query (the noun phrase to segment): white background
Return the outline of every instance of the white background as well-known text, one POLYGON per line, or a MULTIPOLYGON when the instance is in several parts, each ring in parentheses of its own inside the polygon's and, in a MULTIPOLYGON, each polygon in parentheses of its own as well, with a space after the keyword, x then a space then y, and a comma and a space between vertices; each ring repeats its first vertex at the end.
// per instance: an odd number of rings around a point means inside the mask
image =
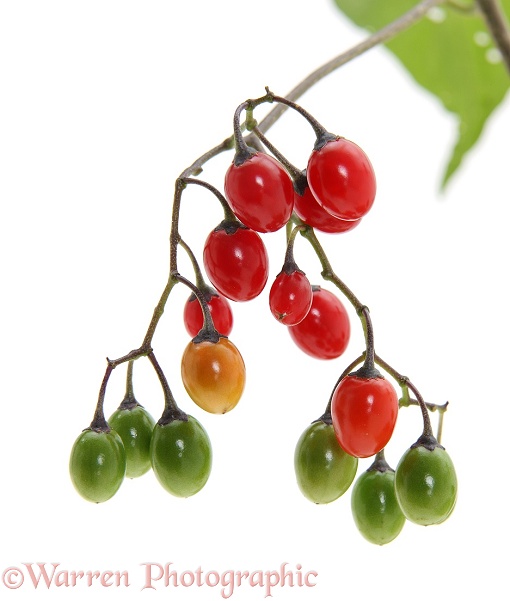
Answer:
MULTIPOLYGON (((172 293, 153 345, 180 406, 197 417, 208 430, 214 449, 213 473, 204 490, 186 501, 169 496, 151 474, 125 483, 112 501, 91 505, 76 495, 68 475, 68 456, 75 438, 91 421, 107 357, 119 357, 140 344, 167 277, 169 224, 174 178, 199 155, 230 135, 233 111, 244 99, 261 95, 266 85, 283 95, 312 70, 363 38, 327 0, 144 2, 25 1, 0 3, 0 165, 2 286, 0 319, 2 419, 0 442, 2 471, 0 570, 32 562, 60 563, 59 570, 128 570, 131 586, 127 589, 78 586, 34 590, 28 578, 18 590, 1 592, 11 598, 103 598, 220 599, 220 588, 163 588, 144 592, 143 562, 173 563, 178 571, 277 570, 283 562, 318 572, 315 588, 275 588, 274 599, 376 598, 397 600, 470 596, 500 599, 507 595, 506 562, 494 542, 507 539, 508 307, 508 136, 510 117, 508 99, 492 118, 477 149, 470 154, 444 194, 439 193, 441 173, 455 136, 456 122, 410 80, 390 54, 378 48, 326 78, 299 101, 329 129, 356 141, 371 157, 378 179, 377 202, 360 227, 347 235, 321 237, 337 273, 371 309, 378 353, 412 379, 429 402, 450 402, 442 441, 456 463, 460 485, 456 511, 444 525, 426 528, 407 523, 399 538, 385 547, 372 546, 358 534, 351 518, 349 493, 330 506, 315 506, 301 496, 293 474, 294 445, 307 424, 322 413, 337 377, 362 348, 361 329, 352 314, 353 337, 345 356, 328 364, 303 356, 267 310, 267 290, 254 302, 234 306, 236 324, 231 336, 247 363, 247 388, 238 408, 223 417, 206 414, 191 403, 180 381, 180 356, 188 340, 180 317, 187 292, 180 286, 172 293)), ((202 189, 186 192, 180 232, 200 257, 204 237, 223 217, 218 203, 202 189)), ((271 131, 271 139, 301 168, 314 142, 309 127, 288 113, 271 131)), ((386 457, 393 465, 422 432, 418 409, 402 411, 386 457)), ((157 419, 162 409, 162 394, 152 370, 142 359, 135 369, 135 393, 157 419)), ((296 258, 312 281, 320 284, 320 267, 303 240, 297 239, 296 258)), ((284 258, 284 233, 266 234, 273 279, 284 258)), ((105 402, 108 416, 122 399, 125 369, 121 366, 113 375, 105 402)), ((202 176, 220 187, 230 154, 212 161, 202 176)), ((232 599, 264 599, 264 590, 243 585, 232 599)), ((180 272, 193 275, 183 256, 180 272)))

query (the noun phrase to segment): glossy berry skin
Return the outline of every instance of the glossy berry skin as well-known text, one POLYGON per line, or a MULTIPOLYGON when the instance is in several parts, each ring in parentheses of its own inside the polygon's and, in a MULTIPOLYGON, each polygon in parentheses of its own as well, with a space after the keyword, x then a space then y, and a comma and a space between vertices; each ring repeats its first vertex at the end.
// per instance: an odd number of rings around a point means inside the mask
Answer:
POLYGON ((210 281, 221 294, 229 299, 236 301, 248 301, 258 296, 264 288, 269 274, 269 260, 265 246, 261 238, 255 231, 242 227, 232 227, 221 225, 210 233, 205 243, 203 255, 205 270, 210 281))
POLYGON ((246 226, 258 232, 273 232, 283 227, 289 220, 292 213, 294 201, 294 191, 291 179, 281 164, 274 158, 263 153, 256 152, 239 165, 232 163, 225 174, 225 192, 227 200, 237 218, 246 226))
POLYGON ((396 422, 398 411, 398 396, 392 384, 382 377, 367 378, 349 374, 340 381, 332 396, 331 411, 333 424, 338 441, 346 452, 357 457, 369 457, 376 454, 385 447, 392 435, 396 422))
POLYGON ((111 416, 108 421, 109 426, 118 433, 122 440, 126 454, 126 477, 131 478, 139 477, 146 473, 151 467, 150 452, 150 443, 155 421, 146 409, 139 404, 131 409, 117 409, 111 416))
MULTIPOLYGON (((207 298, 207 303, 216 330, 222 335, 227 336, 231 333, 233 326, 233 315, 232 310, 228 301, 224 296, 216 294, 209 294, 207 298)), ((183 319, 186 330, 191 337, 195 337, 202 328, 204 324, 204 319, 201 306, 195 295, 191 294, 185 304, 183 314, 183 319)))
POLYGON ((314 358, 326 360, 333 359, 341 356, 348 346, 350 335, 350 321, 346 310, 339 298, 329 291, 318 287, 313 287, 312 294, 312 304, 305 318, 297 325, 289 326, 288 330, 292 339, 301 350, 314 358))
POLYGON ((297 192, 295 194, 294 210, 300 219, 312 227, 324 233, 341 233, 349 231, 359 225, 361 219, 348 221, 337 218, 330 214, 321 206, 313 195, 308 185, 307 185, 302 195, 297 192))
POLYGON ((271 287, 269 295, 269 303, 271 312, 276 319, 281 323, 288 326, 292 326, 301 322, 306 316, 311 308, 313 295, 312 288, 308 279, 304 273, 297 269, 290 271, 283 271, 278 274, 271 287))
POLYGON ((156 424, 151 441, 151 457, 152 467, 157 479, 167 492, 177 497, 189 497, 200 491, 205 485, 210 475, 212 466, 212 450, 210 440, 202 425, 194 417, 187 415, 187 421, 175 419, 164 425, 156 424))
POLYGON ((122 484, 126 470, 126 455, 121 438, 113 429, 108 432, 86 429, 78 436, 72 448, 69 465, 69 469, 72 482, 77 491, 84 499, 96 503, 104 502, 113 497, 122 484))
POLYGON ((299 488, 305 497, 316 504, 325 504, 334 501, 344 494, 351 484, 356 474, 358 459, 347 454, 338 444, 332 425, 323 421, 316 421, 309 425, 299 439, 295 451, 294 460, 295 472, 299 488))
POLYGON ((368 469, 356 481, 353 487, 351 498, 351 508, 354 521, 358 529, 365 539, 374 544, 383 545, 390 543, 399 535, 405 524, 406 519, 397 501, 394 484, 395 478, 395 471, 390 469, 383 471, 368 469))
POLYGON ((192 400, 200 407, 209 413, 222 414, 232 410, 238 403, 244 390, 246 374, 244 361, 240 353, 233 343, 227 338, 222 337, 216 343, 205 340, 201 342, 190 341, 184 352, 181 363, 181 372, 183 384, 192 400))
POLYGON ((420 525, 429 525, 442 523, 449 517, 456 503, 457 491, 457 476, 452 460, 443 447, 437 445, 432 451, 424 446, 419 445, 412 447, 405 452, 396 468, 395 487, 397 499, 402 510, 408 520, 420 525))
POLYGON ((362 149, 352 142, 343 138, 329 140, 320 150, 314 150, 309 159, 307 169, 307 177, 310 188, 314 196, 322 207, 333 216, 345 220, 354 220, 359 219, 368 213, 374 202, 376 191, 376 182, 373 168, 368 158, 362 149))

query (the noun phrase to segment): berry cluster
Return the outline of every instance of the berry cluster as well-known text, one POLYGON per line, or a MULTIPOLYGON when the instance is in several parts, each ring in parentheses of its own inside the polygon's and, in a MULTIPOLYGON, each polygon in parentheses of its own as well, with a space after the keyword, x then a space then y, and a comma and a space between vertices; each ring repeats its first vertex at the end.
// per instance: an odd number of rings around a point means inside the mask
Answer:
MULTIPOLYGON (((409 391, 403 383, 403 398, 398 402, 394 388, 380 374, 367 377, 364 366, 356 372, 342 375, 334 390, 325 413, 306 428, 297 442, 294 459, 297 481, 302 494, 314 503, 321 504, 333 502, 345 493, 354 481, 360 458, 375 456, 370 466, 358 477, 352 489, 351 506, 354 521, 361 534, 370 542, 381 545, 391 542, 398 536, 407 520, 420 525, 440 524, 448 518, 455 505, 457 493, 457 477, 451 458, 433 434, 427 412, 427 407, 423 408, 424 428, 422 435, 402 456, 395 470, 385 460, 385 447, 392 434, 398 408, 409 404, 409 391)), ((418 392, 420 400, 413 403, 425 406, 418 392)), ((430 406, 443 412, 446 407, 430 406)))
POLYGON ((290 337, 303 352, 319 360, 338 359, 348 347, 351 325, 345 307, 336 295, 321 286, 313 285, 295 262, 293 250, 298 233, 309 242, 321 262, 323 278, 335 285, 355 309, 362 323, 366 344, 366 351, 348 366, 335 385, 324 414, 302 433, 295 451, 295 471, 300 491, 314 503, 330 503, 346 492, 354 480, 360 458, 376 457, 370 468, 359 477, 352 490, 352 511, 357 528, 370 541, 382 545, 394 539, 408 520, 424 525, 443 522, 454 508, 457 484, 451 459, 432 432, 428 411, 439 407, 426 404, 413 384, 374 353, 373 328, 368 310, 334 273, 315 232, 344 233, 359 225, 372 206, 376 191, 375 175, 369 159, 359 146, 326 130, 301 107, 268 91, 263 97, 242 103, 234 114, 234 158, 225 175, 225 195, 205 181, 192 177, 214 153, 207 153, 176 180, 171 235, 171 264, 169 278, 141 347, 118 359, 109 360, 91 425, 75 440, 70 459, 70 474, 77 491, 88 501, 101 502, 114 496, 124 479, 139 477, 152 468, 160 484, 173 495, 183 497, 194 495, 205 486, 211 472, 212 454, 210 439, 199 421, 179 408, 152 348, 152 338, 170 293, 176 284, 183 283, 192 291, 183 311, 184 325, 191 338, 182 355, 181 378, 189 397, 203 411, 223 415, 237 406, 245 387, 245 364, 239 351, 229 338, 234 321, 230 301, 245 302, 260 296, 269 278, 269 258, 261 234, 286 228, 287 244, 283 265, 269 290, 269 309, 276 320, 287 327, 290 337), (305 170, 298 170, 269 142, 253 118, 253 110, 264 102, 279 102, 297 111, 312 126, 316 139, 305 170), (179 234, 179 211, 184 190, 191 185, 203 186, 213 193, 223 206, 224 218, 208 235, 203 246, 203 266, 209 282, 204 279, 198 260, 179 234), (419 405, 423 416, 423 433, 403 456, 394 472, 385 461, 384 450, 392 436, 400 406, 419 405), (133 391, 133 363, 142 356, 149 359, 160 381, 165 399, 163 413, 157 423, 137 401, 133 391), (103 409, 106 388, 112 371, 123 362, 128 364, 126 396, 116 411, 106 421, 103 409), (184 249, 194 266, 195 284, 177 270, 177 247, 184 249), (400 401, 395 387, 379 369, 394 379, 403 391, 400 401), (252 132, 244 136, 240 116, 244 110, 247 116, 244 126, 252 132))

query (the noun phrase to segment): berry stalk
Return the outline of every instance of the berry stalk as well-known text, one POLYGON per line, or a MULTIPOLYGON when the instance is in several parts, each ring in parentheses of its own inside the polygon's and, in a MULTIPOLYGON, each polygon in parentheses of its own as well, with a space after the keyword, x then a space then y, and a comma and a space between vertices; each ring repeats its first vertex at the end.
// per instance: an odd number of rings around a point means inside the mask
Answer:
POLYGON ((218 342, 220 335, 215 328, 209 308, 207 304, 207 301, 202 291, 195 285, 187 279, 178 273, 174 273, 173 278, 178 282, 185 284, 195 295, 201 306, 204 317, 204 326, 197 336, 192 340, 195 342, 200 342, 204 340, 208 340, 211 342, 218 342))
POLYGON ((165 401, 164 410, 162 415, 158 422, 159 425, 164 425, 176 419, 187 421, 187 414, 182 411, 178 406, 171 391, 167 380, 152 350, 148 355, 148 357, 155 370, 162 387, 165 401))
POLYGON ((98 400, 95 411, 94 416, 89 428, 97 432, 109 432, 110 428, 106 420, 104 413, 104 401, 109 378, 114 368, 110 362, 109 362, 104 376, 102 382, 99 393, 98 400))
POLYGON ((421 410, 423 421, 423 430, 422 437, 434 438, 433 430, 431 424, 430 418, 426 404, 416 386, 411 382, 407 376, 403 376, 386 362, 377 356, 376 360, 377 364, 383 368, 388 373, 398 382, 401 387, 406 387, 412 391, 421 410))
POLYGON ((352 305, 356 311, 362 323, 366 345, 366 351, 363 369, 367 374, 374 371, 374 357, 375 357, 373 328, 368 307, 360 302, 356 295, 350 289, 335 273, 327 256, 315 233, 314 229, 308 226, 304 226, 300 233, 308 240, 318 257, 322 267, 322 276, 324 280, 332 282, 344 295, 352 305))

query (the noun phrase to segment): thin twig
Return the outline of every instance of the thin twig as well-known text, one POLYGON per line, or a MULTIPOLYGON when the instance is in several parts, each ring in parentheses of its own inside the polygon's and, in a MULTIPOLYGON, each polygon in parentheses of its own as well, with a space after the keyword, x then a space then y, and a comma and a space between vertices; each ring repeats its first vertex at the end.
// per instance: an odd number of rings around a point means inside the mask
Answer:
POLYGON ((494 41, 498 48, 507 69, 510 75, 510 25, 501 7, 500 3, 496 0, 477 0, 477 3, 485 19, 488 28, 494 41))
MULTIPOLYGON (((407 29, 419 21, 431 8, 444 3, 448 0, 425 0, 390 24, 374 33, 358 44, 343 52, 312 72, 305 78, 284 97, 288 100, 295 101, 322 79, 337 69, 371 49, 391 39, 401 32, 407 29)), ((234 149, 234 136, 231 136, 195 160, 192 164, 181 173, 181 178, 189 177, 200 172, 206 162, 225 151, 234 149)), ((288 107, 282 104, 278 104, 258 123, 258 129, 265 134, 278 120, 288 107)))
MULTIPOLYGON (((374 47, 391 39, 401 32, 413 25, 426 15, 429 10, 437 5, 444 4, 446 0, 425 0, 419 4, 389 25, 376 32, 358 44, 334 58, 314 71, 303 80, 285 96, 288 100, 295 101, 319 81, 340 67, 361 55, 374 47)), ((288 107, 278 103, 258 125, 259 130, 265 133, 280 117, 288 107)))
MULTIPOLYGON (((151 342, 171 291, 177 281, 174 276, 177 271, 177 249, 180 240, 178 225, 180 202, 186 179, 198 174, 209 160, 223 152, 234 148, 234 136, 230 136, 215 147, 206 152, 194 161, 189 167, 184 170, 176 181, 175 192, 172 214, 172 225, 170 235, 170 273, 167 282, 155 309, 143 342, 140 348, 114 360, 109 360, 109 370, 122 363, 151 353, 151 342)), ((335 70, 374 47, 392 38, 402 31, 410 27, 421 19, 432 8, 445 2, 447 0, 424 0, 397 20, 371 35, 363 41, 350 49, 342 53, 314 71, 285 96, 289 100, 294 101, 319 81, 335 70)), ((283 104, 277 104, 258 125, 259 130, 266 133, 288 107, 283 104)), ((357 298, 348 290, 342 290, 356 307, 357 298)), ((323 276, 328 279, 328 269, 323 276)))

